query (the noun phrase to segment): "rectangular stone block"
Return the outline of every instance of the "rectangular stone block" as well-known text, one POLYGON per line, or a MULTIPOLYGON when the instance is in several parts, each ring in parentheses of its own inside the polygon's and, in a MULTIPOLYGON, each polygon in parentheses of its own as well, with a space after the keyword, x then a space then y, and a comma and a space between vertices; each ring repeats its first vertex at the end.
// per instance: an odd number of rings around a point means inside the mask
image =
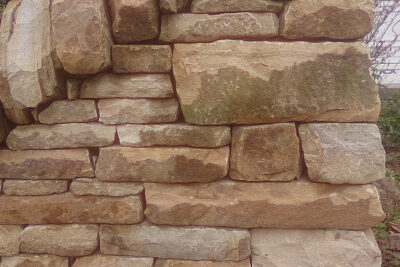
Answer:
POLYGON ((157 259, 155 264, 154 267, 251 267, 250 261, 251 260, 247 259, 240 261, 218 261, 220 262, 214 261, 192 261, 184 260, 162 259, 157 259))
POLYGON ((5 179, 3 186, 3 190, 2 192, 6 195, 22 195, 20 196, 29 195, 47 195, 57 193, 63 193, 68 191, 68 180, 19 180, 5 179))
POLYGON ((46 255, 20 254, 21 255, 10 257, 3 257, 0 266, 3 267, 37 267, 35 266, 42 267, 68 267, 68 257, 63 257, 52 255, 46 255))
POLYGON ((42 111, 38 114, 38 118, 41 123, 48 124, 70 123, 73 122, 89 122, 98 120, 98 115, 96 109, 95 102, 92 100, 80 100, 70 101, 65 100, 61 101, 55 101, 48 107, 42 111))
POLYGON ((122 256, 115 256, 103 255, 99 253, 91 256, 81 257, 77 258, 72 267, 153 267, 154 258, 141 258, 122 256))
POLYGON ((108 196, 122 196, 137 195, 142 193, 144 189, 143 185, 139 183, 109 182, 104 182, 100 180, 91 178, 79 178, 73 180, 70 186, 70 191, 75 195, 85 195, 108 196))
POLYGON ((18 225, 0 225, 0 256, 9 256, 18 255, 20 246, 21 239, 22 227, 18 225))
POLYGON ((240 12, 246 11, 269 12, 278 13, 282 12, 285 3, 284 1, 268 0, 206 0, 193 0, 192 4, 191 9, 193 13, 217 13, 240 12))

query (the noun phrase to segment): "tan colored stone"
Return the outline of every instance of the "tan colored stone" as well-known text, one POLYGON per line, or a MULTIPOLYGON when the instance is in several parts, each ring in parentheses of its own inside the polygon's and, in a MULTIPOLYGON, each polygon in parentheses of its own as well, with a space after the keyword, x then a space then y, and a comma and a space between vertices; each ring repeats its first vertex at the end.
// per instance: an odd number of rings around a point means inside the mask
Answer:
POLYGON ((130 255, 140 257, 150 257, 195 260, 213 260, 218 261, 229 260, 236 261, 244 259, 248 257, 250 253, 250 236, 248 230, 206 228, 194 227, 171 227, 138 225, 100 225, 100 250, 102 254, 123 255, 130 255))
POLYGON ((18 255, 19 253, 20 243, 20 239, 22 231, 22 227, 18 225, 0 225, 0 256, 9 256, 18 255))
POLYGON ((133 73, 137 72, 154 73, 166 73, 170 72, 171 68, 172 50, 170 46, 166 45, 114 45, 112 49, 113 71, 119 73, 133 73))
POLYGON ((377 87, 369 72, 370 63, 368 46, 358 43, 254 42, 226 40, 207 44, 178 44, 174 46, 173 63, 178 95, 186 122, 193 124, 247 124, 295 121, 375 121, 379 118, 380 106, 377 87))
POLYGON ((45 196, 10 196, 0 195, 0 224, 51 224, 90 223, 130 224, 134 224, 143 220, 143 205, 140 196, 118 197, 86 196, 75 196, 70 193, 64 193, 62 194, 56 194, 45 196))
POLYGON ((356 123, 312 123, 299 125, 299 133, 304 153, 304 157, 310 179, 317 182, 337 184, 365 184, 370 183, 385 177, 385 152, 383 148, 379 129, 376 124, 356 123))
POLYGON ((119 139, 122 146, 146 147, 151 146, 179 146, 202 147, 218 147, 230 144, 231 136, 230 127, 224 126, 197 126, 185 124, 160 124, 158 125, 128 125, 118 126, 117 129, 119 139))
POLYGON ((94 171, 89 158, 89 153, 87 149, 73 149, 69 150, 34 150, 22 151, 0 150, 0 178, 23 179, 70 179, 78 177, 90 177, 94 176, 94 171))
POLYGON ((183 260, 161 259, 157 259, 155 264, 154 267, 251 267, 250 260, 248 259, 236 262, 232 261, 222 261, 218 262, 214 261, 191 261, 183 260))
POLYGON ((167 42, 212 42, 220 39, 245 38, 267 38, 276 36, 278 33, 278 27, 279 23, 276 15, 272 13, 230 13, 216 15, 198 14, 185 13, 185 14, 164 15, 162 18, 160 40, 167 42))
POLYGON ((329 230, 322 230, 274 229, 252 229, 251 234, 252 262, 252 266, 256 267, 273 266, 279 267, 296 266, 308 266, 312 267, 329 266, 341 266, 345 267, 360 266, 381 267, 381 253, 376 243, 375 238, 371 230, 363 231, 329 230))
POLYGON ((99 120, 105 124, 115 124, 138 123, 150 123, 173 122, 177 120, 178 116, 178 102, 174 97, 169 99, 101 99, 99 102, 100 119, 99 120))
POLYGON ((114 144, 116 129, 114 126, 108 126, 98 123, 68 123, 64 124, 46 125, 40 124, 20 126, 11 131, 7 138, 7 144, 9 148, 14 150, 35 149, 73 148, 86 147, 93 147, 108 146, 114 144))
POLYGON ((109 24, 106 13, 106 1, 100 0, 53 0, 51 7, 52 26, 54 33, 54 40, 57 54, 65 70, 72 74, 93 74, 106 69, 111 66, 111 52, 112 38, 109 24))
POLYGON ((105 74, 100 74, 92 78, 85 81, 82 86, 80 96, 82 98, 161 98, 170 97, 174 94, 169 75, 163 74, 127 74, 121 75, 109 73, 103 73, 105 74))
POLYGON ((0 265, 2 267, 68 267, 68 257, 63 257, 52 255, 37 255, 25 254, 21 254, 13 257, 3 257, 2 261, 0 265))
POLYGON ((69 100, 74 100, 79 98, 80 93, 80 89, 83 82, 82 80, 74 79, 67 79, 66 81, 66 85, 67 95, 69 100))
POLYGON ((96 249, 98 245, 98 225, 83 225, 73 224, 71 225, 39 225, 26 227, 23 232, 21 238, 21 246, 20 248, 21 252, 30 253, 44 253, 62 256, 83 256, 92 254, 96 249))
POLYGON ((284 5, 284 1, 268 0, 206 0, 193 0, 191 9, 193 13, 216 13, 239 12, 248 11, 267 12, 271 12, 278 13, 282 12, 284 5))
POLYGON ((157 37, 158 33, 158 26, 159 22, 158 11, 156 0, 109 0, 112 20, 112 27, 114 38, 117 43, 129 43, 147 40, 157 37))
POLYGON ((140 258, 121 256, 112 256, 97 254, 85 257, 77 258, 72 267, 152 267, 154 259, 152 258, 140 258))
POLYGON ((229 147, 214 149, 184 148, 139 148, 123 147, 113 146, 115 147, 100 148, 100 154, 96 169, 96 176, 102 180, 119 181, 140 181, 173 183, 208 182, 221 179, 227 175, 228 169, 229 147))
POLYGON ((47 195, 57 193, 63 193, 68 191, 68 181, 64 180, 14 180, 8 179, 4 181, 3 188, 3 193, 7 195, 22 195, 20 196, 29 195, 47 195))
POLYGON ((49 107, 39 113, 38 117, 40 122, 46 124, 66 123, 75 122, 89 122, 98 120, 98 117, 95 104, 93 100, 80 100, 70 101, 64 100, 62 101, 55 101, 51 103, 49 107))
POLYGON ((363 230, 373 226, 385 217, 379 201, 379 196, 374 185, 333 185, 314 183, 304 181, 287 183, 248 183, 228 181, 207 184, 175 185, 145 183, 146 207, 145 215, 147 220, 157 224, 219 226, 246 228, 266 227, 287 228, 330 228, 363 230))
POLYGON ((183 11, 186 7, 188 3, 188 0, 159 0, 159 2, 160 8, 163 13, 177 13, 183 11))
POLYGON ((142 193, 144 189, 143 185, 139 183, 128 183, 102 182, 101 180, 89 178, 81 178, 73 180, 70 186, 70 190, 73 194, 78 195, 86 195, 109 196, 122 196, 137 195, 142 193))
POLYGON ((288 2, 281 17, 280 26, 280 34, 285 37, 290 39, 303 38, 323 38, 321 37, 336 39, 358 39, 362 38, 372 29, 374 21, 374 15, 375 5, 373 0, 355 0, 351 1, 345 0, 327 0, 323 1, 315 0, 293 0, 288 2))
POLYGON ((253 126, 234 126, 232 133, 232 145, 229 174, 231 178, 236 180, 257 181, 291 181, 301 174, 299 165, 300 159, 300 152, 299 139, 297 135, 295 123, 280 123, 278 124, 273 124, 253 126))

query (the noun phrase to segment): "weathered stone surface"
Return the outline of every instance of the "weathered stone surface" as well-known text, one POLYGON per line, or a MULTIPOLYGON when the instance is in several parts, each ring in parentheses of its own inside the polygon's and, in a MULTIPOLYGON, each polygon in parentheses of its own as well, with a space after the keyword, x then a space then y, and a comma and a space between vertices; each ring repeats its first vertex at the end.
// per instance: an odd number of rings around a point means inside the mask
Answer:
POLYGON ((109 0, 111 12, 113 36, 117 43, 129 43, 152 39, 157 37, 159 31, 158 26, 159 22, 157 5, 156 0, 109 0))
POLYGON ((250 236, 248 230, 206 228, 194 227, 164 227, 141 225, 100 225, 100 250, 102 254, 129 255, 140 257, 151 257, 194 260, 214 260, 218 261, 229 260, 236 261, 244 259, 248 257, 250 253, 250 236))
POLYGON ((4 181, 3 188, 3 193, 7 195, 47 195, 57 193, 62 193, 68 191, 68 181, 64 180, 14 180, 8 179, 4 181))
POLYGON ((134 224, 140 222, 143 218, 143 208, 141 200, 139 196, 120 197, 80 196, 75 196, 70 193, 64 193, 45 196, 10 196, 0 195, 0 224, 57 224, 80 223, 99 223, 122 224, 134 224))
POLYGON ((21 255, 10 257, 3 257, 2 261, 0 265, 2 267, 68 267, 68 257, 63 257, 52 255, 39 255, 23 254, 19 254, 21 255))
POLYGON ((165 74, 127 74, 121 75, 109 73, 103 73, 105 74, 100 74, 92 78, 85 81, 82 86, 80 96, 82 98, 161 98, 170 97, 174 94, 169 75, 165 74))
POLYGON ((251 260, 247 259, 240 261, 235 262, 233 261, 219 261, 221 262, 213 261, 190 261, 184 260, 162 259, 157 259, 155 264, 154 267, 251 267, 250 261, 251 260))
POLYGON ((54 39, 57 55, 63 66, 66 71, 72 74, 93 74, 106 69, 111 66, 111 52, 112 38, 109 24, 106 13, 106 1, 100 0, 53 0, 51 8, 52 27, 54 32, 54 39))
POLYGON ((93 195, 102 196, 100 195, 107 196, 122 196, 137 195, 142 193, 144 188, 142 184, 138 183, 128 183, 102 182, 101 180, 89 178, 80 178, 73 181, 70 186, 70 190, 73 194, 78 195, 93 195))
POLYGON ((77 122, 84 122, 97 121, 98 117, 95 104, 93 100, 81 100, 69 101, 65 100, 63 101, 55 101, 51 103, 49 107, 39 113, 38 117, 40 122, 46 124, 64 123, 77 122))
POLYGON ((62 256, 83 256, 92 254, 96 249, 98 245, 98 225, 80 225, 74 224, 72 225, 39 225, 26 227, 23 232, 21 238, 21 246, 20 248, 21 252, 30 253, 44 253, 62 256))
POLYGON ((291 123, 281 123, 279 124, 273 124, 253 126, 234 126, 232 133, 232 145, 229 174, 232 179, 252 181, 289 181, 294 179, 299 175, 300 149, 295 124, 291 123))
POLYGON ((196 14, 186 13, 184 14, 164 15, 162 18, 160 40, 168 42, 211 42, 220 39, 243 38, 267 38, 276 36, 278 33, 278 26, 279 24, 277 16, 273 13, 237 13, 212 15, 202 14, 196 14))
POLYGON ((6 116, 2 108, 1 102, 0 104, 0 143, 2 143, 6 138, 9 132, 9 127, 7 121, 6 116))
POLYGON ((176 183, 180 182, 184 183, 197 182, 208 182, 221 179, 227 175, 228 169, 229 147, 214 149, 184 148, 138 148, 122 147, 114 146, 116 147, 100 148, 100 153, 96 168, 96 176, 102 180, 121 181, 137 181, 160 182, 176 183))
POLYGON ((356 0, 352 1, 342 0, 328 0, 324 1, 312 0, 295 0, 287 3, 284 11, 281 16, 280 27, 280 34, 285 37, 290 39, 303 38, 319 38, 323 37, 337 39, 358 39, 363 37, 373 28, 375 4, 373 0, 356 0))
POLYGON ((75 262, 71 267, 153 267, 154 258, 140 258, 121 256, 111 256, 96 254, 95 255, 84 257, 77 258, 75 262))
POLYGON ((323 123, 317 124, 312 123, 299 125, 299 133, 304 153, 304 157, 310 179, 314 181, 327 183, 338 184, 346 183, 351 184, 363 184, 370 183, 385 177, 385 152, 383 148, 379 129, 376 124, 356 123, 323 123))
POLYGON ((357 266, 362 266, 381 267, 381 253, 376 243, 375 238, 371 230, 363 231, 327 230, 269 229, 252 229, 251 234, 252 266, 256 267, 273 266, 279 267, 296 266, 342 266, 346 267, 357 266))
POLYGON ((17 255, 19 254, 20 240, 21 235, 22 231, 22 227, 18 225, 0 225, 0 256, 8 256, 17 255))
POLYGON ((178 102, 174 97, 169 99, 101 99, 98 104, 100 113, 100 122, 107 124, 143 123, 149 123, 172 122, 176 121, 178 117, 178 102))
POLYGON ((216 13, 239 12, 248 11, 267 12, 271 12, 278 13, 282 12, 284 5, 284 1, 268 0, 222 0, 193 0, 191 9, 193 13, 216 13))
POLYGON ((180 99, 181 107, 186 121, 195 124, 249 124, 294 121, 375 121, 379 118, 380 102, 378 98, 378 90, 369 72, 370 62, 367 46, 359 43, 317 43, 295 42, 291 43, 271 42, 251 42, 227 40, 206 44, 177 44, 174 48, 173 63, 178 95, 180 99))
POLYGON ((67 79, 66 81, 66 85, 67 95, 69 100, 74 100, 79 98, 80 93, 80 89, 83 82, 82 80, 74 79, 67 79))
POLYGON ((0 150, 0 178, 27 179, 70 179, 78 177, 90 177, 94 176, 94 171, 89 158, 89 153, 87 149, 73 149, 71 150, 50 150, 36 151, 32 150, 26 151, 20 151, 0 150))
POLYGON ((172 50, 170 46, 166 45, 114 45, 112 49, 113 71, 119 73, 133 73, 137 72, 158 73, 166 73, 170 72, 171 68, 172 50))
POLYGON ((183 11, 186 7, 188 3, 188 0, 160 0, 159 2, 161 11, 164 13, 177 13, 183 11))
POLYGON ((373 226, 385 217, 379 202, 379 197, 375 187, 370 185, 333 185, 314 183, 304 181, 287 183, 249 183, 224 181, 208 184, 174 185, 145 183, 146 209, 145 213, 147 220, 157 224, 188 225, 221 226, 247 228, 265 227, 288 228, 330 228, 363 230, 373 226))
POLYGON ((7 138, 7 144, 9 148, 14 150, 35 149, 73 148, 86 147, 91 147, 108 146, 114 143, 115 139, 116 128, 113 126, 108 126, 98 123, 69 123, 65 124, 45 125, 40 124, 20 126, 11 131, 7 138))
POLYGON ((122 146, 126 146, 143 147, 163 145, 168 146, 180 146, 203 147, 217 147, 227 145, 231 142, 231 136, 230 127, 224 126, 197 126, 185 124, 162 124, 158 125, 128 125, 118 126, 117 129, 119 139, 122 146))

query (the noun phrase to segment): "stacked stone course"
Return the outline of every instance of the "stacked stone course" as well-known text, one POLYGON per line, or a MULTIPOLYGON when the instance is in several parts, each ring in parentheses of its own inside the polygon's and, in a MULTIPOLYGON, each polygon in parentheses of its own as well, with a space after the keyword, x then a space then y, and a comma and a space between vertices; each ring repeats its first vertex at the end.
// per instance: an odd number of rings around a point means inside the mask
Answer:
POLYGON ((254 266, 380 266, 381 255, 370 228, 384 218, 377 190, 371 183, 385 176, 385 156, 376 122, 380 111, 378 90, 370 74, 369 48, 358 41, 373 27, 374 6, 373 0, 296 0, 286 1, 262 0, 12 0, 4 11, 0 29, 0 140, 4 144, 0 150, 0 267, 54 266, 59 267, 153 266, 157 267, 254 266))

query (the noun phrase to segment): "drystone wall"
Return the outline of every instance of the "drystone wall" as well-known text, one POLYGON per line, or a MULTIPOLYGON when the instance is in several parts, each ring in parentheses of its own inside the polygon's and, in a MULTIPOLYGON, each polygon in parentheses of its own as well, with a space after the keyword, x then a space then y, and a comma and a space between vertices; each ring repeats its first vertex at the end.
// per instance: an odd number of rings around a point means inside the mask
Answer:
POLYGON ((65 267, 154 266, 158 267, 217 266, 257 267, 282 266, 380 266, 381 256, 370 228, 384 218, 376 188, 371 183, 384 177, 384 152, 376 122, 380 109, 377 87, 371 77, 368 47, 359 41, 373 27, 374 5, 372 0, 300 0, 284 1, 260 0, 12 0, 4 11, 0 29, 0 99, 4 108, 0 113, 0 134, 3 145, 0 151, 0 267, 65 267))

